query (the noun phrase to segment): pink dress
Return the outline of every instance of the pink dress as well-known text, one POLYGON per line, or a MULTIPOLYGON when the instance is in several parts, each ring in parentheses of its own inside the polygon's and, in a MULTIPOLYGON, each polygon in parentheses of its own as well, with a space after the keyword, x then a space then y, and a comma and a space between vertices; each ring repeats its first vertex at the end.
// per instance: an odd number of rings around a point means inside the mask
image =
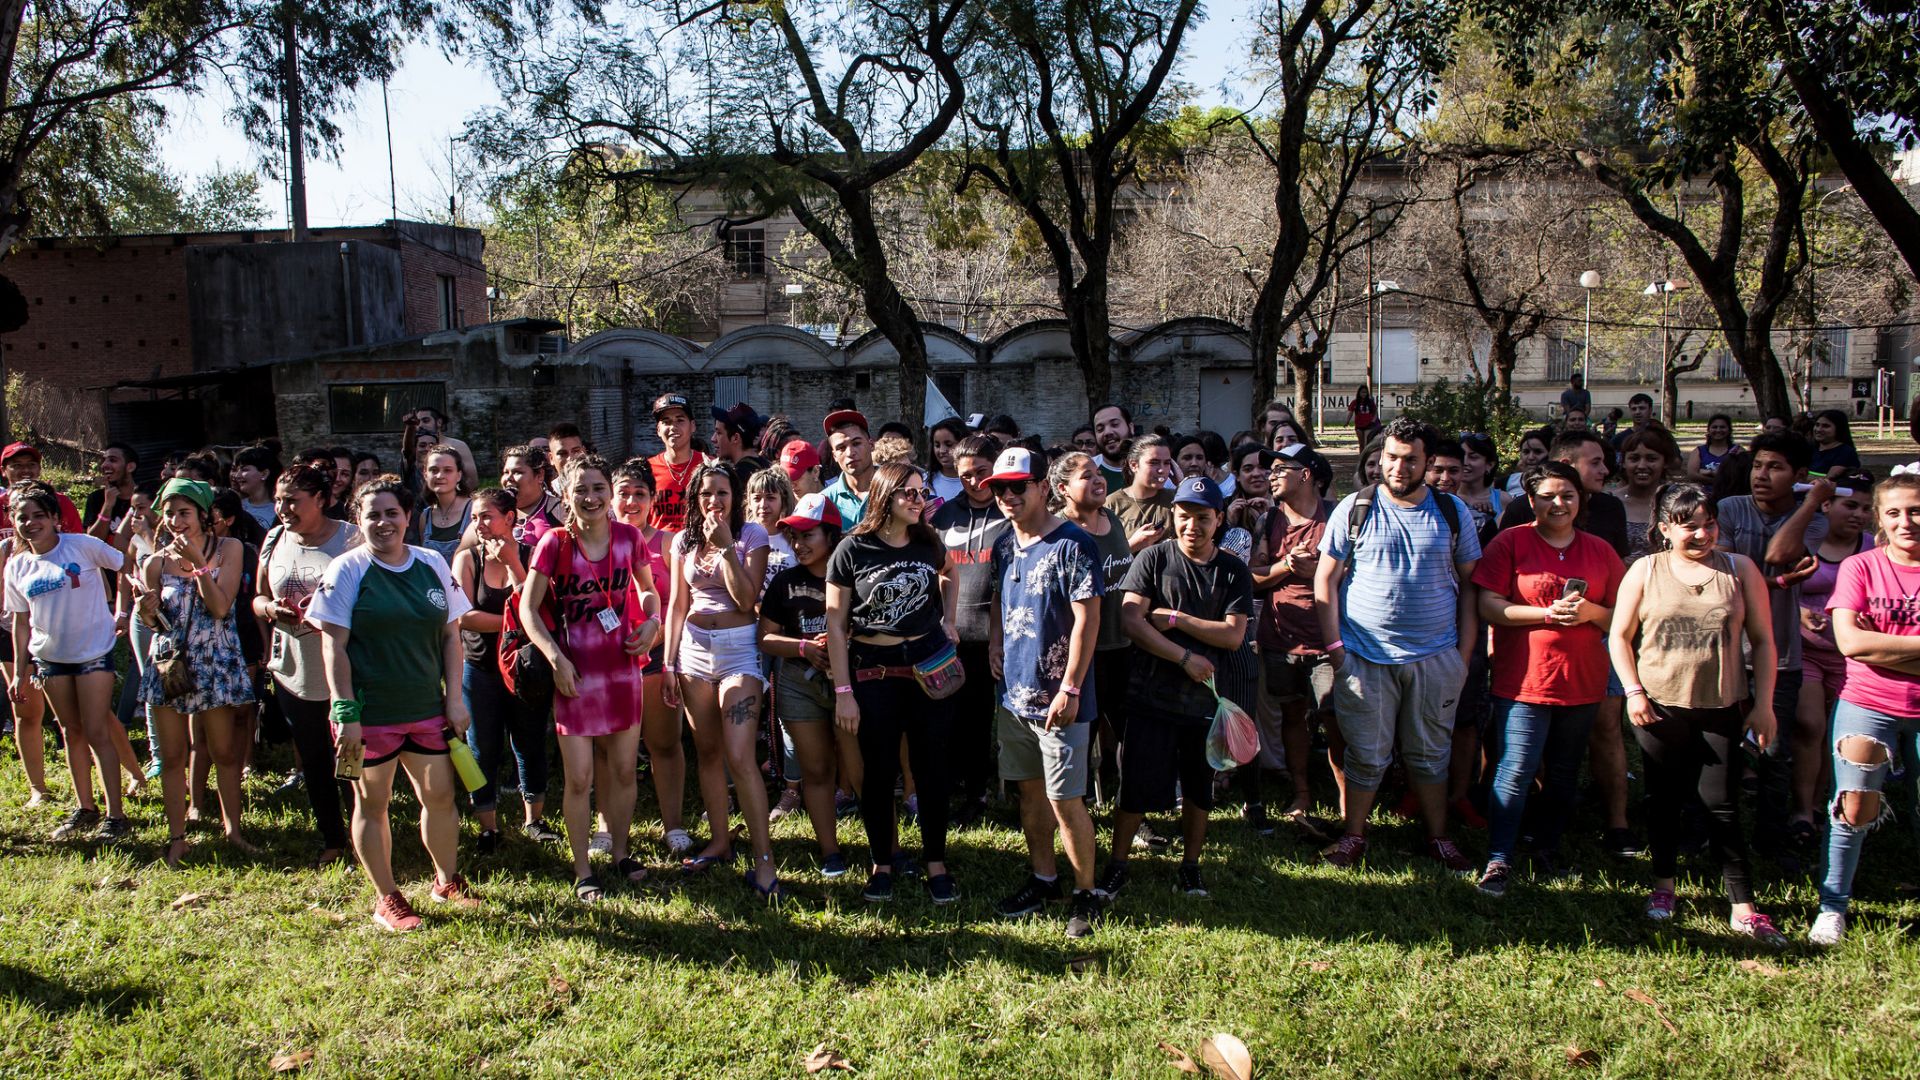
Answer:
POLYGON ((619 733, 640 724, 644 705, 641 669, 624 651, 624 641, 644 616, 635 601, 634 568, 648 557, 637 529, 619 522, 610 522, 610 544, 605 558, 590 561, 563 528, 543 534, 534 551, 531 568, 549 577, 549 597, 560 622, 559 642, 578 673, 578 696, 554 695, 555 730, 559 735, 592 737, 619 733), (605 610, 612 611, 610 631, 600 613, 605 610))

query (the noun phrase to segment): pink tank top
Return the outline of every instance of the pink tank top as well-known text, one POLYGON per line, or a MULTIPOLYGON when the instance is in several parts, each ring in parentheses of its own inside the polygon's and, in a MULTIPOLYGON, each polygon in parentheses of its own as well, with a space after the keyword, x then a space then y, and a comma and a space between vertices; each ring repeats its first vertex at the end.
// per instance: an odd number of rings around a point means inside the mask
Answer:
MULTIPOLYGON (((683 578, 690 591, 689 614, 734 613, 738 608, 726 587, 720 559, 710 552, 704 558, 695 554, 692 538, 686 535, 679 543, 683 578)), ((769 538, 764 528, 757 523, 747 522, 742 527, 733 547, 743 566, 753 551, 769 547, 769 538)))

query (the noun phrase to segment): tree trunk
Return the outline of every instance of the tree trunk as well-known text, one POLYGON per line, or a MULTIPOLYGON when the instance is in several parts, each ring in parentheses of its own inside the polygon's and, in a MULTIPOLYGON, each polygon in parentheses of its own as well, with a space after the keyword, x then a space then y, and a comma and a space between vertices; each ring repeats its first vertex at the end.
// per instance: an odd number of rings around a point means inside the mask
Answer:
MULTIPOLYGON (((1305 433, 1311 438, 1315 432, 1321 368, 1327 345, 1327 338, 1316 338, 1315 345, 1304 349, 1288 349, 1285 354, 1290 368, 1294 398, 1294 415, 1305 433)), ((1268 399, 1256 397, 1256 408, 1263 410, 1268 399)), ((1256 419, 1264 418, 1262 413, 1256 419)))
POLYGON ((1518 341, 1501 329, 1495 329, 1490 336, 1489 360, 1490 378, 1502 401, 1511 396, 1514 369, 1517 365, 1518 341))
POLYGON ((1097 409, 1112 401, 1111 348, 1111 323, 1108 274, 1104 255, 1097 254, 1086 260, 1086 266, 1078 282, 1059 291, 1069 328, 1070 343, 1083 380, 1089 416, 1097 409))
POLYGON ((310 239, 305 185, 303 92, 300 78, 298 43, 293 6, 283 8, 283 53, 282 96, 287 129, 289 225, 293 242, 301 242, 310 239))
POLYGON ((870 192, 864 190, 843 192, 840 201, 845 212, 849 245, 833 257, 838 269, 845 277, 858 283, 868 317, 896 351, 899 364, 899 419, 915 432, 921 432, 924 417, 925 387, 930 376, 930 365, 923 331, 915 312, 891 278, 881 236, 872 213, 870 192))
MULTIPOLYGON (((1248 335, 1252 366, 1253 394, 1249 424, 1256 429, 1261 427, 1265 406, 1277 396, 1278 384, 1278 344, 1277 329, 1271 322, 1257 317, 1251 320, 1248 335)), ((1317 402, 1310 401, 1303 404, 1296 396, 1295 415, 1309 430, 1314 426, 1317 402)))
POLYGON ((1773 351, 1770 339, 1770 327, 1751 327, 1737 338, 1728 335, 1733 354, 1754 391, 1756 405, 1763 419, 1769 416, 1791 418, 1794 414, 1790 388, 1773 351))
POLYGON ((1680 375, 1696 370, 1702 365, 1708 351, 1703 347, 1689 360, 1683 360, 1684 353, 1678 352, 1666 356, 1663 361, 1661 407, 1661 421, 1670 431, 1674 429, 1678 413, 1678 379, 1680 375))

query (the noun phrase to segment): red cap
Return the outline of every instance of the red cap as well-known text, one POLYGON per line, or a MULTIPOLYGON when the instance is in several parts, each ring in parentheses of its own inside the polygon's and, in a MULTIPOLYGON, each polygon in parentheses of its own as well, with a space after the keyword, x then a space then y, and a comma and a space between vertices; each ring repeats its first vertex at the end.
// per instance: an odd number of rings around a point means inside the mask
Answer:
POLYGON ((823 426, 825 433, 831 435, 836 428, 849 423, 855 424, 865 431, 871 431, 866 417, 857 410, 849 409, 843 409, 831 413, 826 416, 823 426))
POLYGON ((801 497, 792 514, 780 520, 780 525, 802 532, 824 524, 841 527, 843 520, 835 504, 821 493, 816 492, 801 497))
POLYGON ((37 460, 43 460, 43 456, 38 448, 29 443, 23 442, 15 442, 0 450, 0 465, 23 453, 30 454, 37 460))
POLYGON ((795 438, 786 443, 780 451, 779 461, 791 481, 796 481, 809 470, 820 465, 821 459, 817 450, 803 439, 795 438))

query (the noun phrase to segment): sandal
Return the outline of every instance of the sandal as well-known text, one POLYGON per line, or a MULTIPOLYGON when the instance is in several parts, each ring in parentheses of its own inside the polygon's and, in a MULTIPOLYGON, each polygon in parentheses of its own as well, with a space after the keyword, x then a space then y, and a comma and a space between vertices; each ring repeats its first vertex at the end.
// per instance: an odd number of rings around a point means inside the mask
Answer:
POLYGON ((731 864, 734 860, 734 855, 730 852, 712 855, 701 855, 687 858, 682 860, 682 867, 684 871, 691 873, 701 873, 713 867, 731 864))
POLYGON ((617 860, 616 868, 629 884, 637 884, 644 881, 648 876, 649 872, 645 865, 630 855, 617 860))
POLYGON ((777 903, 786 897, 786 891, 778 876, 768 885, 764 887, 759 884, 754 874, 750 873, 743 878, 748 887, 761 898, 769 903, 777 903))
POLYGON ((601 882, 595 875, 590 874, 577 880, 574 884, 574 891, 578 900, 584 903, 594 903, 600 901, 604 895, 604 889, 601 882))

